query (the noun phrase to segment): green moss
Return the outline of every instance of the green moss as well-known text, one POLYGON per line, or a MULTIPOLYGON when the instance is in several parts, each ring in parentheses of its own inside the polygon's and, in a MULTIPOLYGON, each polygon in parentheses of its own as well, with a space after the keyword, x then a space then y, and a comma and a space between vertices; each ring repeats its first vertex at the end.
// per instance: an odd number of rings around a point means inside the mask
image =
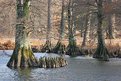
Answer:
POLYGON ((29 0, 26 0, 23 6, 24 11, 23 12, 25 17, 27 17, 29 13, 29 4, 28 6, 29 0))

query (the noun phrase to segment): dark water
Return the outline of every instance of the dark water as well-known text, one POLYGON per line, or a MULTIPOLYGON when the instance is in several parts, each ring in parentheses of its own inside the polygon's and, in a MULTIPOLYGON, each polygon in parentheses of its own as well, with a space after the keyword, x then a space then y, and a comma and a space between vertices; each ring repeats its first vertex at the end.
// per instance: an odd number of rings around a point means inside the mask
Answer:
POLYGON ((61 68, 53 69, 43 69, 39 68, 35 69, 26 69, 20 70, 22 69, 14 70, 10 69, 7 67, 6 66, 7 61, 8 63, 9 57, 5 56, 0 56, 0 81, 121 81, 121 60, 119 59, 110 59, 110 62, 100 62, 94 59, 88 58, 66 58, 68 61, 69 65, 65 67, 61 68))

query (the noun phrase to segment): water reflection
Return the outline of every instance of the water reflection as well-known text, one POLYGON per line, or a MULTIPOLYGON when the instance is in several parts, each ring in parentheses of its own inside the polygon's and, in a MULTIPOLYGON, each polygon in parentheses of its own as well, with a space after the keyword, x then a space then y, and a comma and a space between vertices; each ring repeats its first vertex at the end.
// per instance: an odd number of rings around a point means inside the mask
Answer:
POLYGON ((32 80, 31 77, 32 79, 31 74, 31 69, 27 68, 23 69, 17 68, 19 69, 9 69, 6 67, 4 67, 1 71, 0 69, 0 74, 1 78, 0 76, 0 81, 31 81, 32 80))
POLYGON ((14 81, 30 81, 31 75, 31 69, 29 68, 25 68, 23 69, 19 68, 13 71, 15 71, 14 75, 15 77, 14 76, 14 81))

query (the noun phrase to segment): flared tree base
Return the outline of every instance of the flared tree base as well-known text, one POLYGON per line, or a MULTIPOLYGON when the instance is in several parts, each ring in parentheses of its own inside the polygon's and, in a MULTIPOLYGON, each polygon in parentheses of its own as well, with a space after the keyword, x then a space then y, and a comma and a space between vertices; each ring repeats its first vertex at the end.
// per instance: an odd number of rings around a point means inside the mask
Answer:
POLYGON ((63 45, 59 40, 57 44, 52 50, 52 52, 55 53, 60 54, 64 54, 65 52, 65 45, 63 45))
POLYGON ((101 46, 98 46, 96 51, 93 56, 93 58, 95 58, 102 61, 109 61, 109 54, 107 48, 105 46, 99 45, 101 46))
POLYGON ((41 52, 44 53, 45 52, 50 53, 51 51, 51 41, 46 41, 45 45, 42 47, 41 52))
POLYGON ((13 53, 8 63, 7 62, 7 66, 12 68, 23 67, 21 68, 26 67, 37 67, 38 66, 38 62, 33 53, 31 49, 29 48, 21 47, 23 48, 15 48, 13 53))
POLYGON ((37 67, 35 68, 57 68, 66 66, 68 64, 66 60, 62 57, 42 57, 38 60, 36 59, 34 55, 30 49, 23 48, 21 48, 19 49, 17 50, 19 51, 15 50, 14 50, 13 54, 10 59, 7 65, 8 67, 13 68, 25 68, 29 67, 33 68, 37 67))
POLYGON ((83 55, 83 54, 79 48, 79 47, 76 46, 76 43, 70 43, 67 47, 67 49, 66 54, 69 55, 73 57, 74 56, 79 56, 83 55))

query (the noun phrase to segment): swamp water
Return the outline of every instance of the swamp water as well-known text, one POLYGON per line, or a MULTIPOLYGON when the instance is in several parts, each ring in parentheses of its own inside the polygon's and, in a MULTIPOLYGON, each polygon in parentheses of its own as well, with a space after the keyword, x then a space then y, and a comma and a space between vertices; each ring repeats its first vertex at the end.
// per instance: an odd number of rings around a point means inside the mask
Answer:
MULTIPOLYGON (((68 60, 68 65, 65 67, 53 69, 36 68, 34 69, 18 69, 14 70, 7 67, 6 65, 9 59, 11 58, 6 55, 3 55, 3 51, 1 49, 0 54, 0 81, 121 81, 121 59, 115 58, 109 60, 111 61, 107 62, 100 62, 90 57, 78 57, 74 58, 66 57, 67 62, 68 60)), ((43 56, 46 54, 36 54, 35 53, 36 57, 43 56)), ((6 54, 10 54, 13 52, 11 51, 5 51, 6 54)))

